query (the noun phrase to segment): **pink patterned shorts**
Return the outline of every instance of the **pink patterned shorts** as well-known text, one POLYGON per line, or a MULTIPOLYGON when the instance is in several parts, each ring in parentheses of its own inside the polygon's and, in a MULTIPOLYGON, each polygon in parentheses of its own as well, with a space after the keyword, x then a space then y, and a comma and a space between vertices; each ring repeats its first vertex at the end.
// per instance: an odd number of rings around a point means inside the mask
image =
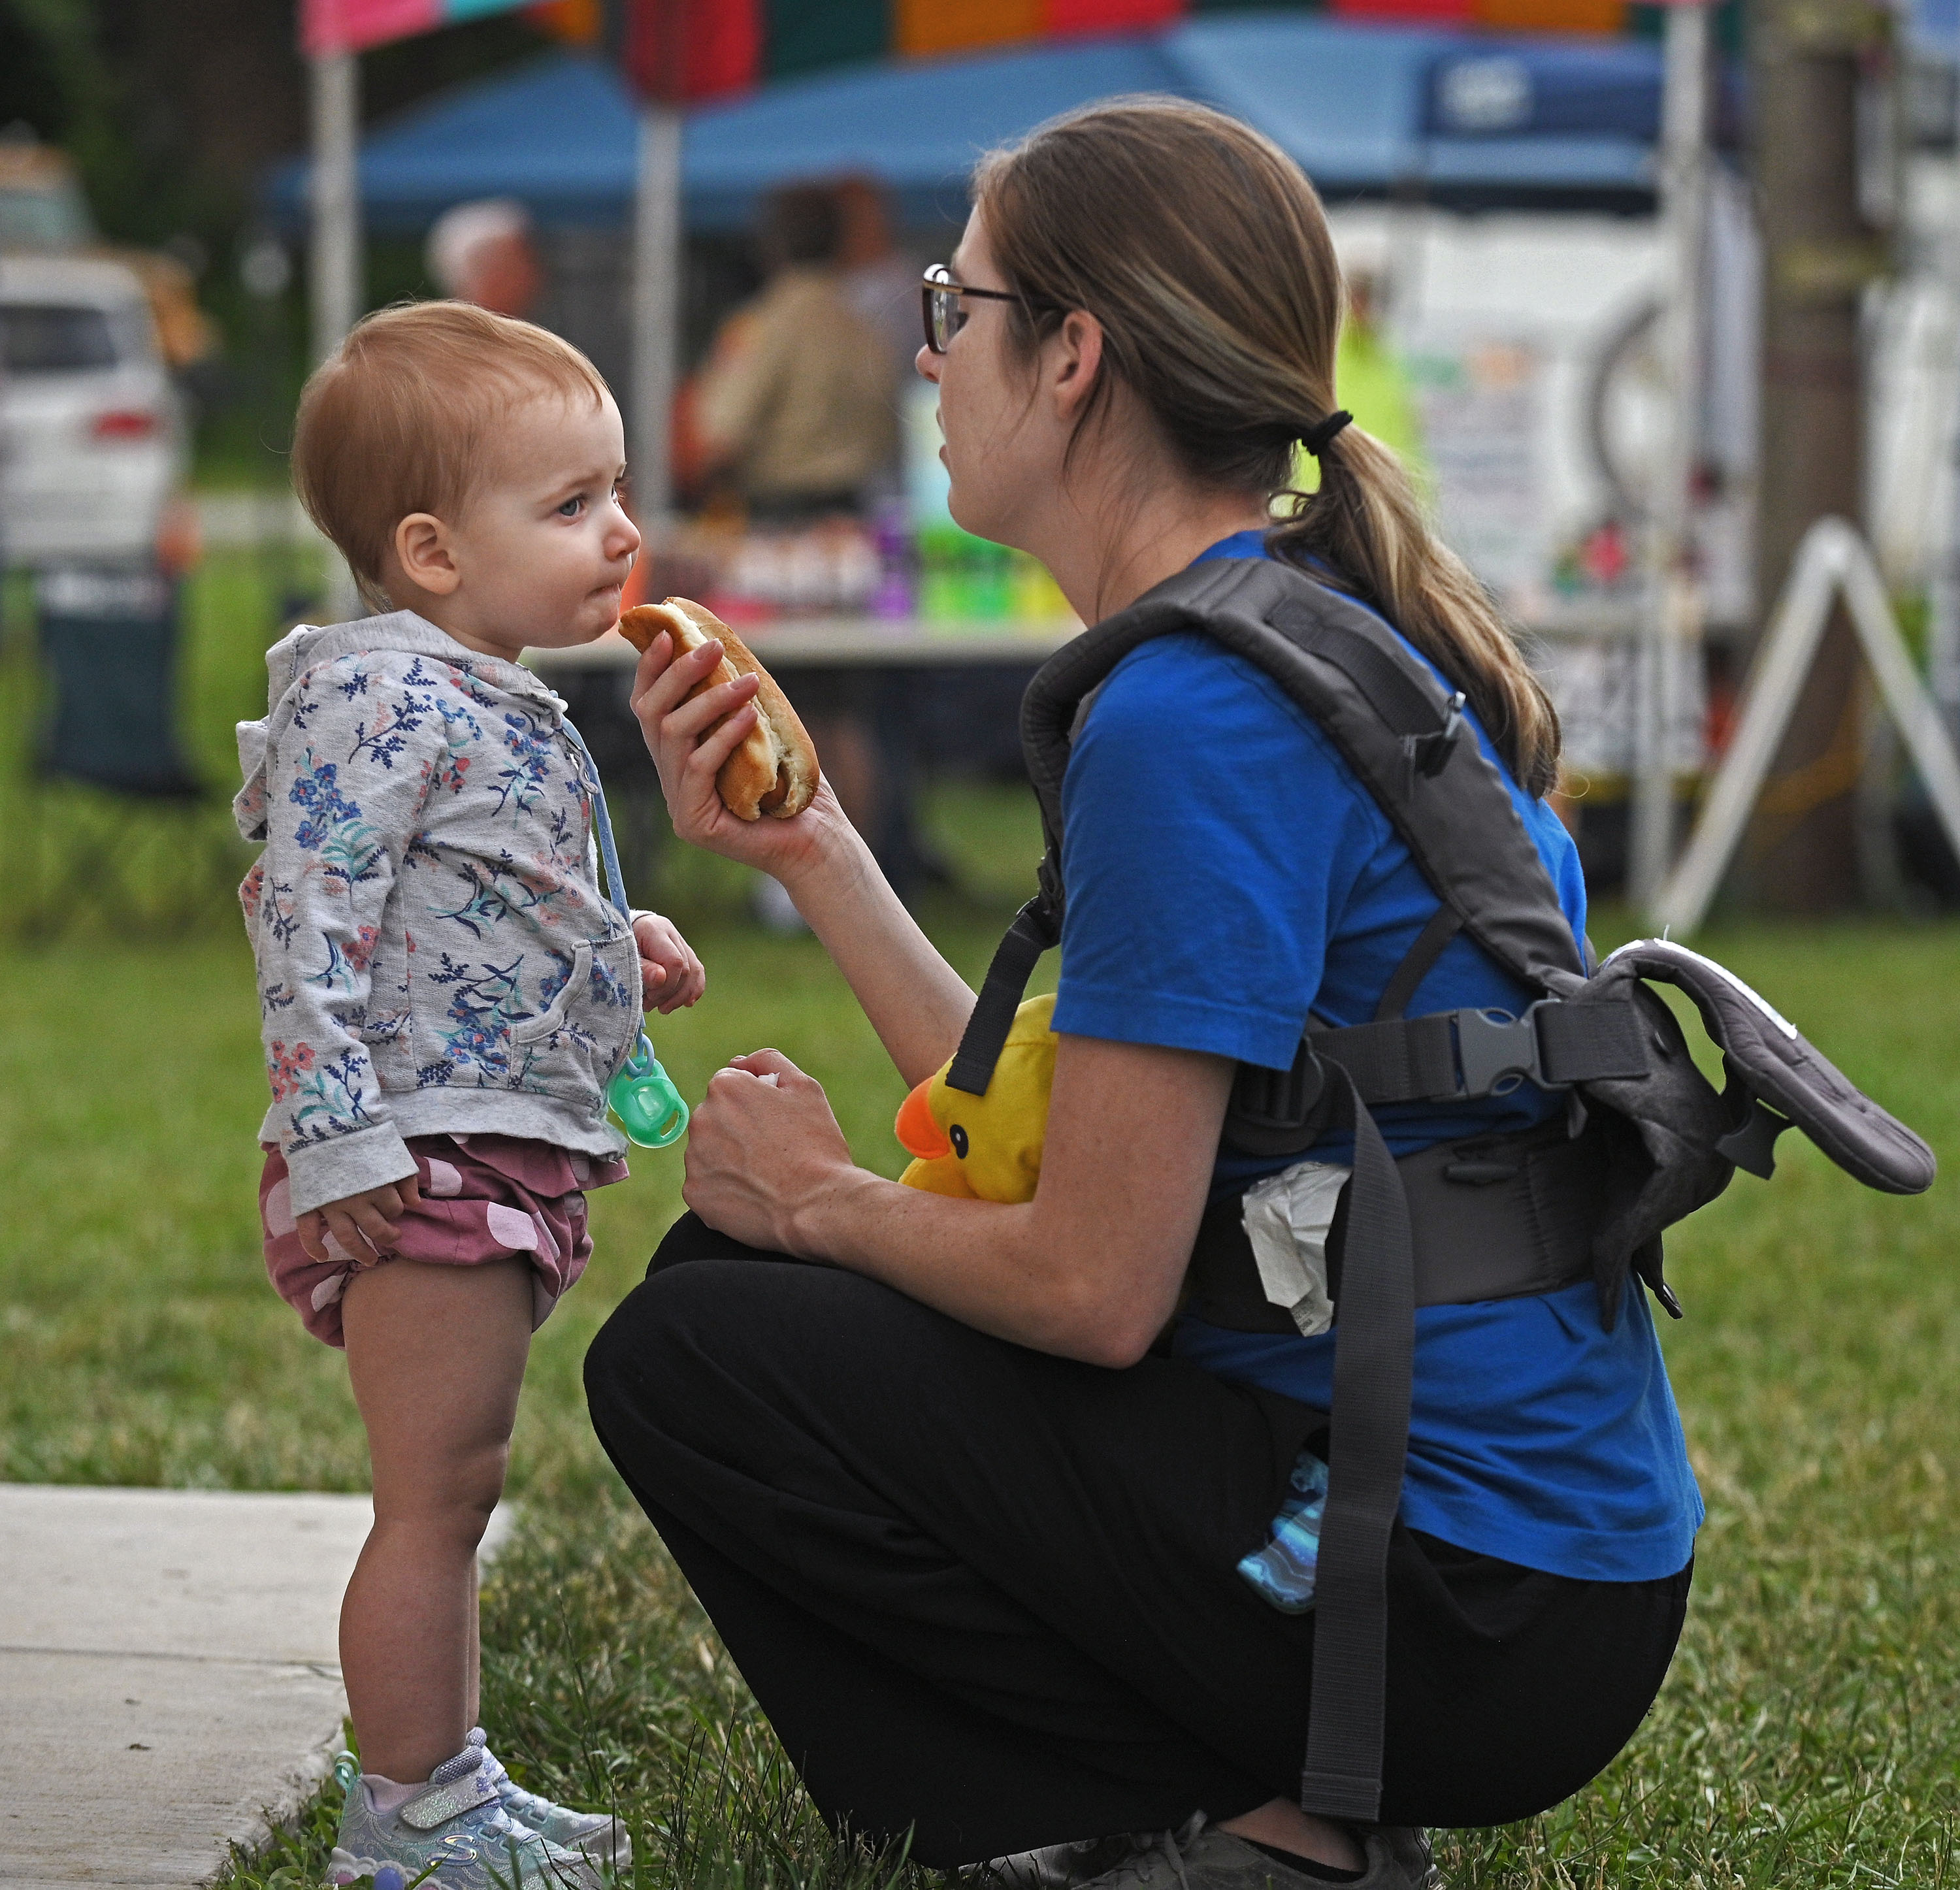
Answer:
POLYGON ((628 1171, 624 1160, 585 1156, 536 1140, 488 1134, 412 1138, 406 1144, 416 1165, 421 1201, 395 1223, 395 1242, 378 1258, 348 1255, 329 1235, 325 1264, 307 1255, 298 1235, 286 1163, 276 1147, 267 1144, 259 1192, 265 1255, 270 1280, 315 1338, 336 1348, 344 1345, 340 1301, 348 1281, 361 1269, 398 1257, 437 1265, 469 1266, 515 1256, 532 1267, 534 1330, 580 1277, 591 1254, 585 1191, 626 1179, 628 1171))

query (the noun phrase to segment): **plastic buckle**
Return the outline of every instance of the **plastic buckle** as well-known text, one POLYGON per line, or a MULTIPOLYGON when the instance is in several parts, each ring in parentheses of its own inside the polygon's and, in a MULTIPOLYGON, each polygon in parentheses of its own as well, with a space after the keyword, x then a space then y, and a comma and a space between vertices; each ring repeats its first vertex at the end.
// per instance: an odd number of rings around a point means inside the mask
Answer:
POLYGON ((1446 704, 1445 719, 1440 727, 1426 734, 1404 736, 1402 743, 1408 772, 1408 788, 1412 793, 1415 778, 1433 778, 1440 775, 1448 764, 1465 724, 1463 711, 1467 699, 1462 692, 1456 692, 1446 704))
POLYGON ((1460 1085, 1458 1096, 1466 1100, 1508 1093, 1526 1079, 1545 1090, 1561 1090, 1570 1086, 1549 1081, 1544 1074, 1535 1015, 1544 1004, 1558 1001, 1546 998, 1534 1004, 1519 1017, 1499 1009, 1463 1008, 1450 1013, 1460 1085))

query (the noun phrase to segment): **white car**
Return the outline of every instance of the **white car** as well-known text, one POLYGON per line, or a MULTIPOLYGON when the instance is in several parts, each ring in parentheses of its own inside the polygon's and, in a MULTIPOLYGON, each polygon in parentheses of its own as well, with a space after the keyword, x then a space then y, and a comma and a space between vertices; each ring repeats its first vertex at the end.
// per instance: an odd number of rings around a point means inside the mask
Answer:
POLYGON ((154 555, 166 514, 185 472, 187 438, 180 405, 159 350, 150 304, 138 277, 120 264, 81 258, 0 255, 0 562, 28 566, 145 562, 154 555))

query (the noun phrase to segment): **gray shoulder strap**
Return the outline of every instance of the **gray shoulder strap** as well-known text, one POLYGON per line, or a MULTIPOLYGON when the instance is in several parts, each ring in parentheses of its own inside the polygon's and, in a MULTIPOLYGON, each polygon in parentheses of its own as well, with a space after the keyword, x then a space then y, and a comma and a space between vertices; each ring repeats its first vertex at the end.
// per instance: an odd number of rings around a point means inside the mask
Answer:
POLYGON ((1171 577, 1126 610, 1086 632, 1048 661, 1031 683, 1023 705, 1023 740, 1054 861, 1061 849, 1061 788, 1079 707, 1126 654, 1147 640, 1179 631, 1201 631, 1270 675, 1328 735, 1403 840, 1425 879, 1469 934, 1507 969, 1542 991, 1551 972, 1584 972, 1580 952, 1548 875, 1498 770, 1485 756, 1460 715, 1461 698, 1447 698, 1428 670, 1373 613, 1285 562, 1265 559, 1207 561, 1171 577))

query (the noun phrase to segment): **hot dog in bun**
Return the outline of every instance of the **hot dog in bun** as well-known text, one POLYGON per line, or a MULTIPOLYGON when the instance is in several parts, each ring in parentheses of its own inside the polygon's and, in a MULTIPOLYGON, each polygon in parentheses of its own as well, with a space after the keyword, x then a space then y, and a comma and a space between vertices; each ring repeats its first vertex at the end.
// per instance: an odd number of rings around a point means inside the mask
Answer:
POLYGON ((744 674, 759 678, 756 724, 719 769, 716 784, 724 804, 740 819, 752 821, 765 814, 776 819, 790 819, 808 807, 819 781, 819 765, 814 747, 797 714, 780 688, 732 630, 699 604, 687 599, 670 597, 660 603, 638 606, 625 613, 618 625, 622 635, 643 652, 663 630, 672 635, 676 657, 717 640, 723 649, 722 661, 689 692, 689 699, 744 674))

